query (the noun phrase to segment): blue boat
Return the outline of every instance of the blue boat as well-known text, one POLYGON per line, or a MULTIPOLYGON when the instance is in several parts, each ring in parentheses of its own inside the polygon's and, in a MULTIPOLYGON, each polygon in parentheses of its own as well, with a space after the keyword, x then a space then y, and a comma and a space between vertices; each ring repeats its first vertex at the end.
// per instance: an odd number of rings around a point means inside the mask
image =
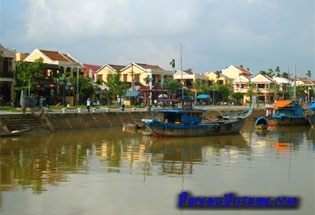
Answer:
POLYGON ((209 136, 223 135, 236 134, 240 132, 244 125, 247 117, 251 114, 253 109, 249 109, 235 114, 227 114, 217 117, 213 119, 205 119, 204 114, 206 110, 202 109, 194 109, 192 106, 192 102, 187 100, 182 100, 182 108, 166 109, 157 109, 152 112, 152 119, 143 121, 148 128, 153 136, 162 137, 186 137, 209 136))
POLYGON ((268 125, 268 119, 264 117, 260 117, 256 119, 255 124, 255 128, 259 130, 266 129, 267 129, 268 125))
POLYGON ((307 119, 304 115, 304 109, 299 105, 297 101, 287 100, 281 100, 283 101, 278 101, 273 105, 267 108, 266 107, 267 113, 267 117, 269 121, 269 125, 284 126, 304 126, 309 124, 309 123, 307 119))
POLYGON ((313 100, 311 104, 308 108, 305 114, 307 119, 308 119, 308 120, 312 127, 315 127, 315 100, 313 100))

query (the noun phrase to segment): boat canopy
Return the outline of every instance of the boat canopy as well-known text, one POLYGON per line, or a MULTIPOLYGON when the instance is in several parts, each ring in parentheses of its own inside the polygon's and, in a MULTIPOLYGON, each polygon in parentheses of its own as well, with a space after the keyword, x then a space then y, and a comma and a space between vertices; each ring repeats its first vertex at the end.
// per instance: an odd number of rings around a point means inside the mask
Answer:
POLYGON ((268 108, 282 108, 287 106, 291 104, 293 102, 290 100, 285 100, 281 101, 278 101, 273 105, 268 108))
POLYGON ((260 117, 258 118, 257 118, 255 122, 255 126, 263 124, 263 125, 267 125, 268 127, 268 119, 267 119, 264 117, 260 117))
POLYGON ((315 101, 311 102, 313 103, 307 108, 314 109, 315 109, 315 101))

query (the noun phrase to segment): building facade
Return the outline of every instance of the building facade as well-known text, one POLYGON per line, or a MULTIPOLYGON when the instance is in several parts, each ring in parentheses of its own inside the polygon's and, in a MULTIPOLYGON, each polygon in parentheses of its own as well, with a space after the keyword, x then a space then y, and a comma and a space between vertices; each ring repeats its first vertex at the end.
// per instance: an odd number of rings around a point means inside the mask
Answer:
POLYGON ((14 87, 15 73, 16 51, 14 50, 10 50, 4 47, 0 44, 0 105, 13 105, 13 103, 15 99, 14 87))

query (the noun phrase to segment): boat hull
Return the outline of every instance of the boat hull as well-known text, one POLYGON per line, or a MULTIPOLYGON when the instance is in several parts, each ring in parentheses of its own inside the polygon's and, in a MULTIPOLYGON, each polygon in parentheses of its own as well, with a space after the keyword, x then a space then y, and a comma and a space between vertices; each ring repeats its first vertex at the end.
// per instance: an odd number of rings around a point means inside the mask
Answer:
POLYGON ((26 129, 16 130, 9 132, 4 132, 0 133, 0 137, 5 137, 18 136, 23 134, 30 130, 29 128, 26 129))
POLYGON ((234 134, 238 134, 245 124, 246 118, 228 122, 213 124, 208 123, 196 124, 191 124, 187 125, 181 124, 176 124, 158 121, 146 122, 147 126, 151 129, 153 136, 166 137, 183 137, 212 136, 223 135, 234 134))
POLYGON ((315 113, 311 114, 309 114, 308 113, 307 118, 312 127, 315 127, 315 113))
POLYGON ((269 118, 269 125, 282 126, 304 126, 309 125, 309 124, 308 120, 304 117, 283 117, 281 118, 269 118))

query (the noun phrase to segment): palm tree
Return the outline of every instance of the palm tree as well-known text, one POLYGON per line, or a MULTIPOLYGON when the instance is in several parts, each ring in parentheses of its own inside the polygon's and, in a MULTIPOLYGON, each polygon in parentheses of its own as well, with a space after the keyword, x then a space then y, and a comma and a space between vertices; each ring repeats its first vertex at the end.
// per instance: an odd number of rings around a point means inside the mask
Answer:
POLYGON ((310 80, 311 76, 311 71, 309 69, 306 74, 306 75, 310 80))
POLYGON ((216 78, 219 79, 222 72, 223 71, 216 71, 215 74, 216 74, 216 78))
POLYGON ((268 76, 272 78, 274 75, 274 73, 271 67, 270 69, 269 67, 267 75, 268 76))
POLYGON ((170 64, 173 69, 173 74, 175 70, 174 71, 175 67, 175 60, 173 58, 170 63, 170 64))
POLYGON ((280 77, 280 69, 278 65, 275 70, 277 73, 277 77, 280 77))

